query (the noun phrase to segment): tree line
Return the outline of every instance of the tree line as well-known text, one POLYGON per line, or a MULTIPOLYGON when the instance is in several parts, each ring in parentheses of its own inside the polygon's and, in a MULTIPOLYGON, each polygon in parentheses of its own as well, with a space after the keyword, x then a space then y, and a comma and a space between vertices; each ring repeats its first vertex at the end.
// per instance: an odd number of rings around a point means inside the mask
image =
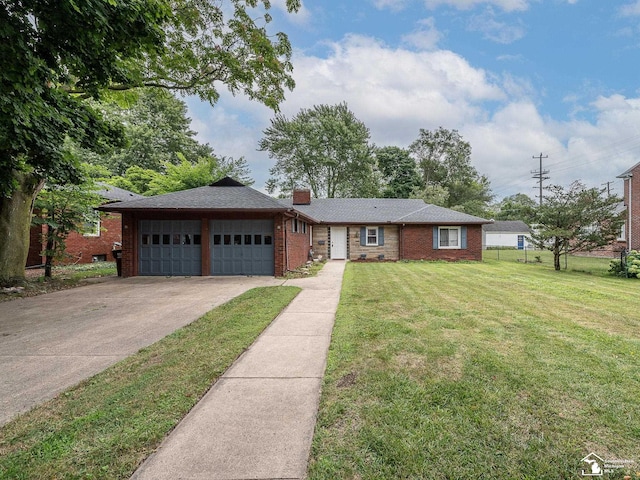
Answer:
POLYGON ((435 130, 420 129, 418 138, 406 148, 395 146, 375 146, 371 142, 369 129, 349 109, 345 102, 337 105, 318 105, 302 110, 290 119, 278 113, 264 132, 259 148, 275 160, 267 186, 269 192, 288 196, 296 186, 309 187, 314 197, 358 197, 423 198, 426 202, 480 216, 485 214, 493 197, 488 178, 480 174, 471 163, 471 146, 457 131, 440 127, 435 130))

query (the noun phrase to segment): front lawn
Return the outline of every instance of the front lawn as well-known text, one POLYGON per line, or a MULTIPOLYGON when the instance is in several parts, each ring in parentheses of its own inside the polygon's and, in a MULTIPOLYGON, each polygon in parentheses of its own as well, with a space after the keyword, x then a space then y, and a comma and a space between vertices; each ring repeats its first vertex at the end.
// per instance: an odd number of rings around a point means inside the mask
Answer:
MULTIPOLYGON (((582 478, 581 471, 589 467, 581 460, 592 452, 605 460, 640 461, 640 308, 639 281, 566 272, 517 263, 491 261, 483 263, 348 263, 331 346, 309 469, 309 479, 557 479, 582 478)), ((606 474, 604 478, 640 477, 639 463, 606 474)))

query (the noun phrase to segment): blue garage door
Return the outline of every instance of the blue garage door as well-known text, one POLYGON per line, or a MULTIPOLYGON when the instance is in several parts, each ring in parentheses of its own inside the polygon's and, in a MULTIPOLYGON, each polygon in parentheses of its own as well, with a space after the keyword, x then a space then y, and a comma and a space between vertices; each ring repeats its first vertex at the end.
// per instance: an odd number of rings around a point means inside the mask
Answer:
POLYGON ((201 275, 201 232, 200 221, 162 220, 141 220, 139 224, 139 275, 155 275, 180 276, 201 275))
POLYGON ((274 275, 273 220, 212 220, 210 224, 211 270, 211 275, 274 275))

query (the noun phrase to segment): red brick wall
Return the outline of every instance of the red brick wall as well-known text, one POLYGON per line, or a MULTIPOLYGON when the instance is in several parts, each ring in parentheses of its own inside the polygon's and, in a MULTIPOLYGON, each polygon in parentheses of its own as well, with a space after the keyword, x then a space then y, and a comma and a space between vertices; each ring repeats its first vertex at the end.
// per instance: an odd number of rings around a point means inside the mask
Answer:
MULTIPOLYGON (((66 253, 65 258, 57 262, 61 264, 80 263, 91 263, 95 255, 104 255, 107 261, 113 261, 112 250, 114 242, 121 242, 121 218, 119 213, 101 213, 100 226, 101 226, 100 235, 96 236, 88 236, 75 232, 70 233, 66 241, 66 253)), ((30 246, 27 266, 39 265, 43 263, 44 259, 41 254, 45 247, 42 241, 42 233, 47 228, 44 226, 32 227, 30 234, 30 246)))
POLYGON ((114 242, 121 242, 121 216, 117 213, 101 213, 100 232, 99 236, 87 236, 73 231, 66 240, 66 252, 67 256, 62 263, 91 263, 94 255, 105 255, 107 261, 113 261, 112 250, 114 242))
POLYGON ((286 271, 286 263, 285 234, 285 230, 288 224, 285 220, 284 216, 280 214, 275 217, 274 222, 274 259, 275 263, 274 268, 274 276, 283 276, 286 271))
POLYGON ((626 230, 627 240, 631 235, 631 243, 629 249, 640 250, 640 166, 632 170, 633 177, 624 180, 624 202, 627 207, 626 226, 626 230), (629 202, 629 185, 631 182, 631 206, 629 202), (631 213, 631 225, 629 229, 629 208, 631 213))
POLYGON ((310 190, 306 189, 296 189, 293 193, 293 205, 307 205, 311 203, 311 194, 310 190))
POLYGON ((132 213, 124 213, 122 217, 122 277, 128 277, 137 275, 137 220, 132 213))
POLYGON ((401 258, 409 260, 439 260, 454 261, 465 260, 482 261, 482 230, 480 225, 469 225, 467 228, 467 249, 433 249, 433 226, 429 225, 408 225, 401 229, 401 237, 400 242, 402 253, 401 258))
POLYGON ((293 270, 305 264, 309 259, 309 252, 311 243, 309 230, 309 226, 307 225, 307 233, 294 233, 292 228, 293 224, 293 219, 290 218, 286 220, 286 237, 288 270, 293 270))

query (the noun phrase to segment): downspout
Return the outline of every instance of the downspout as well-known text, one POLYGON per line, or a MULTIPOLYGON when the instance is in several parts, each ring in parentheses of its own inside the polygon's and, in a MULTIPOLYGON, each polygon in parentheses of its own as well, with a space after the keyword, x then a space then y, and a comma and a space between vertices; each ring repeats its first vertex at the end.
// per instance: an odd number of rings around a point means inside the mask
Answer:
POLYGON ((289 258, 288 241, 288 236, 287 225, 288 221, 285 217, 283 229, 284 227, 284 237, 285 259, 285 264, 284 273, 288 272, 289 270, 289 258))
POLYGON ((627 250, 632 250, 632 204, 633 206, 632 197, 632 182, 633 176, 631 173, 628 178, 629 184, 629 194, 628 217, 628 241, 627 250))

